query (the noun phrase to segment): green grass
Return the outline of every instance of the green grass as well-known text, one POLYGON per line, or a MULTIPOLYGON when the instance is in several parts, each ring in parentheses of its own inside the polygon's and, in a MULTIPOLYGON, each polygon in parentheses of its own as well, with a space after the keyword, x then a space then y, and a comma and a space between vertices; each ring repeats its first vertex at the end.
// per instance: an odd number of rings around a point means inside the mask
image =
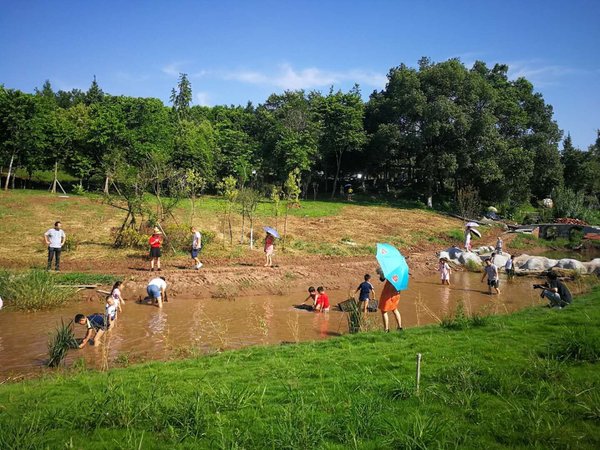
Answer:
POLYGON ((520 250, 524 250, 542 247, 557 248, 568 248, 570 244, 569 240, 564 238, 559 238, 551 240, 547 240, 538 238, 532 234, 528 234, 520 233, 510 243, 511 248, 520 250))
POLYGON ((442 448, 600 448, 600 371, 597 364, 600 351, 600 289, 560 311, 536 307, 508 316, 490 316, 483 323, 460 327, 431 326, 387 334, 376 332, 347 335, 322 342, 280 346, 256 347, 174 362, 155 362, 102 372, 87 371, 83 368, 43 379, 0 385, 0 448, 265 448, 288 449, 404 448, 411 449, 442 448), (420 393, 415 392, 415 353, 423 354, 420 393))
POLYGON ((111 285, 122 278, 115 275, 91 273, 85 273, 71 272, 69 273, 54 273, 53 276, 57 284, 70 285, 90 285, 94 284, 103 285, 111 285))
POLYGON ((37 270, 33 269, 25 272, 0 271, 0 297, 2 297, 7 307, 22 310, 32 311, 44 309, 48 309, 62 305, 75 296, 75 289, 68 287, 67 288, 56 286, 61 284, 53 274, 42 270, 37 270))

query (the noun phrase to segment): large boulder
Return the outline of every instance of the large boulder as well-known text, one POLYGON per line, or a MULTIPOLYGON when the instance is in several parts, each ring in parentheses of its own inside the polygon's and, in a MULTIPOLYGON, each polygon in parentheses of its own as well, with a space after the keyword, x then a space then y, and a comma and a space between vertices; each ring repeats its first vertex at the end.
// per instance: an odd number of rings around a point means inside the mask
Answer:
POLYGON ((557 260, 550 259, 545 257, 534 256, 529 258, 525 263, 519 265, 519 269, 523 270, 540 271, 547 270, 553 267, 557 264, 557 260))
POLYGON ((495 265, 499 268, 503 268, 505 265, 508 259, 510 259, 510 254, 502 252, 504 253, 501 255, 495 255, 495 256, 492 262, 495 265))
POLYGON ((445 252, 441 252, 440 254, 441 256, 441 253, 447 253, 449 259, 454 260, 458 260, 460 256, 463 252, 462 250, 456 247, 449 247, 445 252))
POLYGON ((581 272, 587 272, 587 269, 585 265, 580 261, 573 259, 568 258, 564 258, 564 259, 559 260, 556 265, 558 268, 574 270, 581 272))
POLYGON ((479 266, 481 266, 482 262, 480 256, 475 253, 471 252, 462 252, 459 257, 458 260, 462 265, 467 265, 468 261, 472 261, 479 266))
POLYGON ((592 274, 600 275, 600 258, 596 258, 588 262, 584 262, 583 264, 586 269, 587 273, 592 274))

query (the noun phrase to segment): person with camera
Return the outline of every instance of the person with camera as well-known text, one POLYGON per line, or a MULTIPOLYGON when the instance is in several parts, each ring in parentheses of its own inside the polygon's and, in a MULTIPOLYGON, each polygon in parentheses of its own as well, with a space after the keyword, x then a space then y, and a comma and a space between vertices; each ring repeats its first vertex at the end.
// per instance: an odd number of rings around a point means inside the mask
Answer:
POLYGON ((555 307, 561 309, 572 302, 572 294, 565 284, 559 280, 557 274, 551 271, 547 276, 548 281, 543 284, 538 284, 534 285, 534 289, 543 289, 539 297, 548 299, 549 303, 547 306, 552 308, 555 307))

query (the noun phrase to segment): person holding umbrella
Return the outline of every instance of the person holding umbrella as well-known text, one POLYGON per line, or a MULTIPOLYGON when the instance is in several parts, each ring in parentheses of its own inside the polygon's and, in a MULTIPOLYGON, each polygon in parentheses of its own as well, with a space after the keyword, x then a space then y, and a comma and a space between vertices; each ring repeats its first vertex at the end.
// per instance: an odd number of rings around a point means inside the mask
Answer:
POLYGON ((278 232, 274 229, 270 227, 263 227, 266 233, 264 248, 264 251, 266 259, 265 267, 273 267, 273 263, 272 259, 274 252, 274 247, 275 239, 279 237, 278 232))
POLYGON ((389 332, 389 320, 388 313, 393 312, 397 324, 398 330, 402 331, 401 316, 397 308, 400 298, 400 291, 407 289, 409 272, 408 267, 404 258, 396 248, 389 244, 382 244, 378 243, 376 257, 381 267, 377 271, 380 276, 380 281, 385 282, 379 301, 379 308, 382 314, 382 318, 385 332, 389 332))

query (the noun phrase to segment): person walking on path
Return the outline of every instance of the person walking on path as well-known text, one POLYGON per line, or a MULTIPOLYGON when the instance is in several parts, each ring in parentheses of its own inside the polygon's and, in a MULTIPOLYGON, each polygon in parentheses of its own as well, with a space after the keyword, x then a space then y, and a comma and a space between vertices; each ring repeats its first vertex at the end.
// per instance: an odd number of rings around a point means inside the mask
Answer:
POLYGON ((151 267, 151 271, 154 271, 156 264, 156 270, 161 271, 160 263, 161 251, 161 247, 163 240, 162 233, 158 227, 155 227, 152 235, 149 239, 150 249, 151 267))
POLYGON ((379 301, 379 309, 382 314, 382 318, 385 332, 389 332, 389 322, 388 311, 393 313, 397 323, 397 327, 398 331, 402 331, 401 316, 397 308, 400 298, 400 294, 393 285, 380 274, 380 281, 384 281, 385 283, 382 290, 379 301))
POLYGON ((274 253, 274 249, 275 237, 269 233, 267 232, 265 239, 264 250, 264 251, 266 258, 266 262, 264 266, 267 267, 273 267, 273 263, 272 258, 274 253))
POLYGON ((200 232, 195 228, 197 227, 192 227, 191 230, 192 236, 191 257, 194 262, 194 267, 196 270, 200 269, 203 265, 198 258, 200 252, 202 247, 202 236, 200 232))
POLYGON ((502 255, 503 253, 503 241, 501 237, 499 236, 498 235, 495 249, 495 250, 498 255, 502 255))
POLYGON ((158 307, 161 308, 163 307, 163 299, 166 303, 168 301, 167 292, 166 294, 167 286, 166 279, 163 277, 158 277, 151 280, 148 284, 147 289, 147 293, 151 300, 151 301, 156 302, 158 307))
POLYGON ((471 231, 470 227, 467 227, 465 231, 465 242, 464 246, 466 251, 469 252, 471 252, 471 231))
POLYGON ((438 271, 440 272, 441 280, 441 284, 444 285, 450 285, 450 275, 451 271, 450 267, 446 258, 440 258, 439 261, 438 271))
POLYGON ((491 296, 492 292, 492 287, 494 288, 497 294, 500 294, 499 285, 498 269, 492 262, 491 258, 485 259, 484 273, 481 280, 482 284, 486 276, 487 278, 488 292, 491 296))
POLYGON ((43 235, 48 248, 47 270, 51 270, 51 265, 54 258, 55 261, 55 270, 60 272, 60 257, 62 250, 62 248, 66 241, 66 235, 62 228, 61 221, 56 221, 53 228, 51 228, 43 235))
POLYGON ((368 307, 370 299, 374 297, 375 293, 373 285, 369 281, 371 277, 368 273, 364 275, 364 281, 356 288, 355 294, 359 292, 359 298, 360 306, 364 315, 368 312, 368 307))

